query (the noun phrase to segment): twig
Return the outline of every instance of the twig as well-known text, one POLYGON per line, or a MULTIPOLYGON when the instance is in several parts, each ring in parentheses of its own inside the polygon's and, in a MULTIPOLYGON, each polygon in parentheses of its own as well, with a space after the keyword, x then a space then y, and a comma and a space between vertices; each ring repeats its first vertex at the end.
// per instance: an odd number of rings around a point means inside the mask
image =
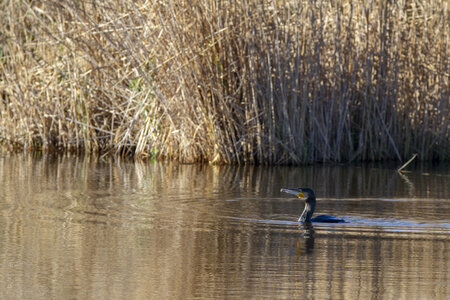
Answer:
POLYGON ((417 157, 417 153, 416 152, 410 160, 409 160, 398 169, 397 171, 400 172, 408 165, 417 157))

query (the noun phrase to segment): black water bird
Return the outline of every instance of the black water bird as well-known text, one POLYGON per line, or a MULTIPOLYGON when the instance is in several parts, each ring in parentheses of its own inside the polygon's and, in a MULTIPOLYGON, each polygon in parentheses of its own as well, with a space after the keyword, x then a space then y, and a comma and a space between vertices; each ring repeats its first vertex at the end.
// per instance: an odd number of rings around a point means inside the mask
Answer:
POLYGON ((316 199, 314 191, 312 189, 299 187, 300 188, 281 188, 281 192, 292 194, 299 198, 306 197, 305 202, 305 207, 303 212, 297 222, 309 223, 313 222, 334 223, 344 223, 345 220, 332 216, 328 215, 320 215, 314 218, 312 218, 315 209, 316 203, 316 199))

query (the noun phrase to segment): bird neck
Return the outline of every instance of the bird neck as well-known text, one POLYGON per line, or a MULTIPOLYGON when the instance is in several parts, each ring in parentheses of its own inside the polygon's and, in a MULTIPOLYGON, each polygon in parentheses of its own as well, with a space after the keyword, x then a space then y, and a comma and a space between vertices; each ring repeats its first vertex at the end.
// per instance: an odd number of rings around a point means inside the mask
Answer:
POLYGON ((311 221, 311 219, 315 209, 316 201, 315 197, 308 197, 305 202, 305 207, 302 214, 299 219, 298 221, 301 222, 306 223, 310 223, 311 221))

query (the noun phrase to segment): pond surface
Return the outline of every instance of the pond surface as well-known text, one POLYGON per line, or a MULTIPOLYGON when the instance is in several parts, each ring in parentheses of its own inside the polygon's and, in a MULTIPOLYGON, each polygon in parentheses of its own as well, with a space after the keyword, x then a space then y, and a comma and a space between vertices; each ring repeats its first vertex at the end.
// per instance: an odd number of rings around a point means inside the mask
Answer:
POLYGON ((14 155, 2 154, 0 158, 0 299, 225 299, 448 299, 450 295, 450 173, 448 166, 426 167, 420 165, 408 167, 411 171, 399 176, 394 167, 361 166, 259 167, 252 166, 240 167, 121 161, 97 158, 14 155), (347 223, 302 225, 296 222, 303 208, 304 202, 279 192, 280 187, 306 186, 315 189, 318 200, 315 214, 328 214, 347 219, 347 223))

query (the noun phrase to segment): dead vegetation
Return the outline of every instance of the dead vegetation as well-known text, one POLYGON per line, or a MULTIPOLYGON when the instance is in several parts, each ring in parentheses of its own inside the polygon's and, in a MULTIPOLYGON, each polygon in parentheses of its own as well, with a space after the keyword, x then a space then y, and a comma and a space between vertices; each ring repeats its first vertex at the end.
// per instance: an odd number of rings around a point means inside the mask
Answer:
POLYGON ((409 158, 415 152, 422 159, 449 160, 449 15, 446 1, 331 1, 193 1, 18 1, 1 1, 0 42, 0 143, 11 150, 17 148, 131 154, 139 157, 152 156, 186 162, 205 161, 216 163, 306 163, 322 161, 359 161, 409 158))

